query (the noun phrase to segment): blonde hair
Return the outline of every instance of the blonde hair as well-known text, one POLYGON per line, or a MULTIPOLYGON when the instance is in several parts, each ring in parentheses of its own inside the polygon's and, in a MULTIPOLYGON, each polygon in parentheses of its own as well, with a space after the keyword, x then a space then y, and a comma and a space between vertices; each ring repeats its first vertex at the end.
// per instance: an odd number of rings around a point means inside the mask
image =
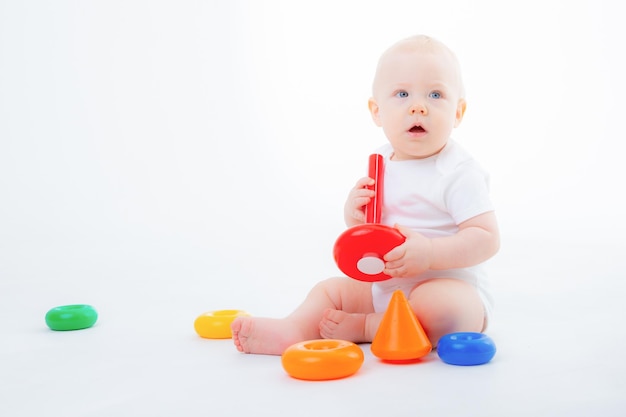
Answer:
POLYGON ((384 52, 379 58, 373 85, 375 84, 378 76, 379 70, 386 57, 393 53, 400 52, 407 52, 424 51, 432 53, 442 53, 448 56, 455 68, 459 90, 460 98, 465 98, 465 90, 459 61, 453 51, 443 43, 435 38, 419 34, 403 39, 395 43, 384 52))

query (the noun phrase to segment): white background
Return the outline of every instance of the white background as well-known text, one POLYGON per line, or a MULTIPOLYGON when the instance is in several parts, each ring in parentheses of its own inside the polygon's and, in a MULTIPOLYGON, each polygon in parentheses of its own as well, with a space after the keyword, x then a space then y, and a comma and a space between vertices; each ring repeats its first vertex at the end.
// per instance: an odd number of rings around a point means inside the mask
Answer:
MULTIPOLYGON (((380 53, 396 40, 421 32, 438 38, 455 50, 462 64, 469 105, 465 119, 453 135, 491 172, 493 196, 503 235, 501 272, 526 267, 530 273, 518 273, 515 280, 494 276, 495 285, 525 293, 586 284, 587 275, 570 282, 560 267, 576 260, 620 276, 624 270, 612 269, 624 231, 624 174, 622 125, 625 92, 624 23, 617 2, 607 1, 278 1, 0 1, 0 323, 5 330, 26 338, 4 348, 5 359, 29 349, 28 332, 43 328, 43 315, 52 306, 74 303, 92 303, 100 309, 100 327, 117 321, 131 333, 134 326, 161 321, 189 333, 194 316, 205 310, 243 308, 259 315, 284 315, 293 309, 316 281, 338 273, 331 256, 335 237, 343 230, 342 207, 349 188, 365 171, 368 154, 386 140, 370 119, 366 106, 374 68, 380 53), (547 277, 532 269, 535 264, 552 268, 547 277)), ((591 310, 605 301, 593 300, 591 310)))
POLYGON ((623 25, 612 2, 558 1, 508 3, 451 1, 336 2, 219 2, 185 1, 28 2, 0 1, 0 272, 13 271, 17 263, 45 259, 49 268, 71 267, 76 260, 142 256, 161 258, 165 255, 188 268, 184 274, 208 274, 213 267, 259 263, 263 277, 269 276, 268 263, 280 266, 283 260, 297 258, 299 263, 329 261, 297 249, 311 239, 327 253, 333 242, 318 237, 342 230, 342 205, 349 186, 363 173, 367 154, 384 141, 381 131, 372 124, 366 107, 373 70, 379 54, 394 41, 419 32, 438 37, 456 51, 463 65, 469 104, 465 120, 455 135, 492 174, 492 186, 503 233, 539 239, 558 236, 566 240, 605 239, 622 233, 624 204, 618 181, 624 174, 618 118, 624 107, 623 25))

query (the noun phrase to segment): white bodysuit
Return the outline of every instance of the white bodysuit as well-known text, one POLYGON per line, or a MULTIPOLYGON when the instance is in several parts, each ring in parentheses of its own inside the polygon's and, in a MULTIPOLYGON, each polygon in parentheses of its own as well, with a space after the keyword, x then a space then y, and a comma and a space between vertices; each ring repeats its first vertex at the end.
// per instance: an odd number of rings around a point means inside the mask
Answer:
MULTIPOLYGON (((458 231, 458 224, 494 209, 489 197, 489 176, 467 152, 451 138, 443 150, 435 155, 426 159, 395 161, 390 159, 394 149, 388 144, 376 150, 385 157, 384 172, 383 205, 381 223, 390 226, 403 225, 428 237, 441 237, 453 235, 458 231)), ((400 289, 407 295, 418 283, 437 278, 455 278, 468 282, 476 287, 485 306, 485 312, 487 320, 492 308, 492 301, 486 287, 486 275, 483 269, 483 264, 471 267, 445 270, 430 270, 412 278, 394 278, 373 283, 372 288, 373 302, 375 311, 382 312, 386 310, 392 294, 395 290, 400 289)))

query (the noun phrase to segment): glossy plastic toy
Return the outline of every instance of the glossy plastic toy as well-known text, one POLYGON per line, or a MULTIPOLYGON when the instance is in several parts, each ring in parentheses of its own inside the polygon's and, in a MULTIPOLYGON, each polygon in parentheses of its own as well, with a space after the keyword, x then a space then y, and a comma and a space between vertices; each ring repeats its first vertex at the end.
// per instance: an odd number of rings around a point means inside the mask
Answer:
POLYGON ((85 329, 93 326, 99 317, 96 311, 92 306, 83 304, 77 304, 75 305, 68 305, 55 307, 49 310, 44 318, 47 325, 51 330, 60 331, 67 331, 85 329))
POLYGON ((393 294, 386 312, 383 317, 378 330, 371 344, 371 350, 373 354, 384 361, 395 362, 403 362, 416 360, 428 354, 432 349, 432 345, 421 325, 411 308, 402 290, 396 290, 393 294))
POLYGON ((491 338, 483 333, 471 332, 458 332, 445 335, 439 340, 437 348, 438 355, 445 363, 464 366, 480 365, 488 362, 495 356, 496 350, 495 344, 491 338))
POLYGON ((334 248, 334 258, 340 270, 348 276, 358 280, 372 282, 385 280, 391 277, 383 273, 384 267, 383 257, 388 251, 405 242, 405 237, 396 229, 380 224, 382 214, 384 175, 384 159, 382 155, 372 154, 369 158, 369 177, 375 179, 375 184, 367 188, 375 191, 375 196, 365 208, 366 223, 349 228, 340 235, 336 241, 334 248))
POLYGON ((241 310, 218 310, 206 312, 197 317, 194 323, 194 328, 197 334, 202 338, 217 339, 224 339, 231 338, 232 336, 231 324, 237 317, 250 316, 250 314, 241 310))
POLYGON ((329 380, 347 377, 357 372, 364 361, 364 353, 356 344, 344 340, 330 339, 317 339, 297 343, 287 348, 280 357, 284 369, 293 378, 305 380, 329 380))

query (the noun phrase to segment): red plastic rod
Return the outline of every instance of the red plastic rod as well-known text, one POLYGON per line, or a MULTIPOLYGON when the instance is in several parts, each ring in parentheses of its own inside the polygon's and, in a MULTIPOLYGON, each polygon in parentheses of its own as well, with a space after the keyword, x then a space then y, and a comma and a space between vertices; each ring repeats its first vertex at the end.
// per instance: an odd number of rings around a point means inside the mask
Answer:
POLYGON ((372 154, 369 158, 369 169, 368 176, 376 181, 373 186, 367 186, 368 189, 375 191, 375 195, 365 208, 366 223, 373 223, 380 224, 382 213, 383 193, 384 167, 384 157, 379 154, 372 154))

